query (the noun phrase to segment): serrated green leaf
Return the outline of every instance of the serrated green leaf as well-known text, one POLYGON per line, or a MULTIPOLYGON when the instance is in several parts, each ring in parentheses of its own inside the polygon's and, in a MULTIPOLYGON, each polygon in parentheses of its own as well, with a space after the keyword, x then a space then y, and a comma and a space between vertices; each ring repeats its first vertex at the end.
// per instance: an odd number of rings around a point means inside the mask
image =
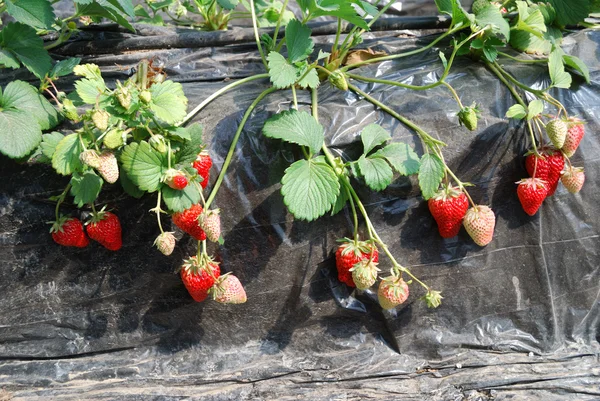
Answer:
POLYGON ((11 22, 6 25, 0 33, 0 48, 14 56, 30 71, 38 78, 43 79, 52 66, 51 59, 47 51, 44 47, 43 40, 39 37, 34 29, 26 25, 11 22))
POLYGON ((575 25, 584 20, 588 15, 590 8, 590 4, 589 0, 547 0, 543 1, 551 4, 556 12, 556 19, 559 25, 563 26, 570 25, 575 25))
POLYGON ((536 99, 529 103, 528 107, 527 120, 531 120, 536 116, 540 114, 544 111, 544 103, 541 99, 536 99))
POLYGON ((198 123, 195 123, 185 128, 191 140, 185 142, 181 147, 176 154, 176 159, 178 164, 190 164, 194 162, 202 149, 203 145, 202 135, 203 131, 202 125, 198 123))
POLYGON ((340 190, 340 185, 338 179, 333 170, 325 161, 324 157, 319 157, 309 160, 298 160, 287 168, 281 182, 282 186, 281 190, 284 202, 292 214, 298 219, 310 221, 314 220, 321 216, 330 210, 336 201, 340 190))
POLYGON ((267 58, 268 62, 269 72, 270 79, 274 86, 280 89, 286 88, 294 84, 299 77, 299 70, 288 62, 282 55, 274 51, 269 53, 267 58))
POLYGON ((94 105, 102 102, 107 98, 106 91, 107 89, 103 80, 83 78, 75 82, 75 86, 77 94, 84 103, 94 105))
POLYGON ((98 0, 94 1, 84 0, 76 0, 76 11, 77 15, 84 15, 94 17, 102 17, 113 21, 135 33, 135 30, 131 24, 127 19, 125 14, 117 7, 116 7, 107 0, 98 0))
POLYGON ((418 173, 420 168, 420 161, 418 156, 411 147, 406 144, 401 142, 400 142, 390 144, 371 155, 371 158, 385 158, 399 174, 407 176, 418 173))
POLYGON ((484 55, 489 62, 492 63, 497 59, 498 54, 498 50, 493 46, 486 46, 488 45, 484 46, 483 51, 484 55))
POLYGON ((310 3, 309 8, 311 17, 314 18, 322 16, 327 16, 338 17, 351 23, 363 29, 368 30, 368 26, 364 19, 358 15, 351 2, 347 0, 311 0, 306 3, 310 3))
POLYGON ((331 216, 335 215, 341 211, 349 200, 348 193, 341 183, 340 184, 340 191, 338 195, 335 203, 331 211, 331 216))
POLYGON ((51 29, 55 19, 55 15, 52 6, 50 2, 46 0, 5 0, 6 11, 17 21, 38 29, 51 29))
POLYGON ((436 155, 427 153, 422 156, 420 169, 418 177, 419 181, 419 185, 421 189, 423 197, 426 200, 430 199, 437 191, 444 176, 444 165, 440 158, 436 155))
POLYGON ((563 61, 561 50, 557 48, 551 52, 548 62, 549 73, 552 82, 552 86, 559 88, 569 88, 572 82, 572 77, 565 71, 563 61))
POLYGON ((41 154, 49 161, 51 161, 57 145, 65 137, 61 133, 57 132, 53 132, 51 133, 42 135, 42 140, 40 144, 41 154))
POLYGON ((162 192, 163 196, 163 199, 169 210, 173 212, 181 212, 184 210, 189 209, 192 205, 197 204, 200 200, 200 194, 196 186, 197 185, 189 184, 182 190, 173 189, 167 186, 163 186, 162 192))
POLYGON ((42 97, 34 87, 22 81, 12 81, 6 86, 3 95, 0 90, 0 153, 12 158, 21 158, 30 154, 39 145, 42 138, 42 129, 48 129, 54 127, 57 123, 57 112, 46 99, 42 97))
POLYGON ((304 60, 313 52, 314 44, 311 38, 311 29, 297 20, 293 18, 286 27, 285 34, 286 45, 288 53, 288 58, 291 63, 295 63, 304 60))
POLYGON ((363 153, 365 155, 369 154, 374 148, 378 146, 391 139, 391 135, 383 128, 379 125, 374 123, 366 126, 362 131, 360 135, 364 150, 363 153))
POLYGON ((511 33, 511 38, 510 43, 512 47, 520 51, 530 54, 536 54, 541 55, 550 53, 552 49, 552 42, 559 44, 562 40, 562 32, 558 29, 550 26, 547 31, 543 34, 543 38, 540 38, 528 32, 519 30, 513 30, 511 33))
POLYGON ((90 204, 95 202, 101 190, 103 182, 102 178, 101 178, 92 171, 87 171, 82 174, 75 172, 70 180, 71 186, 71 195, 74 196, 74 202, 78 207, 82 207, 85 204, 90 204))
POLYGON ((169 124, 175 124, 182 120, 186 117, 187 104, 188 102, 186 98, 181 84, 169 80, 161 83, 152 85, 150 88, 152 99, 150 103, 150 108, 155 114, 157 118, 169 124))
POLYGON ((324 52, 320 49, 317 57, 317 61, 324 59, 330 56, 332 54, 328 52, 324 52))
POLYGON ((0 49, 0 66, 4 66, 6 68, 18 69, 20 66, 20 62, 16 56, 9 50, 0 49))
POLYGON ((263 134, 268 137, 279 139, 289 142, 308 147, 312 153, 317 153, 322 146, 324 139, 324 134, 323 127, 308 113, 302 111, 290 110, 275 115, 266 121, 263 128, 263 134))
POLYGON ((516 105, 511 106, 506 113, 506 117, 509 118, 513 118, 519 120, 524 119, 527 115, 528 114, 526 110, 523 106, 519 104, 514 104, 516 105))
POLYGON ((239 0, 217 0, 217 3, 223 8, 227 10, 233 10, 239 4, 239 0))
POLYGON ((565 65, 574 70, 580 73, 588 84, 590 83, 590 73, 588 68, 582 60, 575 56, 563 55, 563 61, 565 65))
POLYGON ((149 192, 153 192, 158 190, 162 186, 161 179, 168 167, 166 158, 161 154, 153 150, 147 142, 143 141, 138 143, 134 142, 124 147, 120 156, 120 160, 123 168, 132 182, 140 189, 149 192))
POLYGON ((49 76, 54 78, 69 75, 73 72, 74 68, 80 63, 81 59, 79 58, 67 58, 69 59, 62 60, 56 63, 53 67, 49 74, 49 76))
POLYGON ((510 27, 508 23, 504 18, 502 14, 499 9, 495 6, 490 4, 490 5, 484 7, 475 17, 475 22, 479 27, 484 28, 487 26, 492 26, 492 32, 502 34, 507 41, 510 39, 510 27))
POLYGON ((73 67, 73 71, 74 75, 81 76, 88 79, 93 80, 100 80, 104 83, 99 66, 95 64, 91 63, 85 64, 79 64, 73 67))
POLYGON ((83 166, 79 158, 80 155, 83 150, 78 134, 71 134, 64 137, 57 145, 54 153, 52 157, 52 165, 58 174, 65 175, 70 175, 77 171, 81 171, 83 166))
MULTIPOLYGON (((308 73, 305 77, 298 81, 298 85, 302 87, 303 88, 310 88, 314 89, 319 87, 320 83, 319 77, 317 71, 313 67, 308 73)), ((304 70, 300 75, 304 75, 304 70)))
POLYGON ((136 17, 135 16, 135 12, 133 4, 131 0, 107 0, 110 4, 120 11, 124 13, 126 15, 132 18, 136 17))
POLYGON ((381 191, 391 184, 393 177, 393 172, 391 168, 385 160, 380 158, 368 158, 363 155, 358 159, 358 165, 360 173, 368 187, 375 191, 381 191))
POLYGON ((142 197, 145 192, 139 189, 131 180, 123 168, 120 168, 119 180, 123 189, 126 193, 134 198, 138 199, 142 197))

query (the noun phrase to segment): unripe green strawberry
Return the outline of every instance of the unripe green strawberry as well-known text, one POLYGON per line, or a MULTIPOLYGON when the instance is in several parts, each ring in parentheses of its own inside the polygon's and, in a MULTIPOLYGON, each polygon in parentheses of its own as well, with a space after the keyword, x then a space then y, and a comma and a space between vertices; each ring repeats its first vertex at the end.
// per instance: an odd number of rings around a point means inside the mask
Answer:
POLYGON ((441 301, 443 298, 440 292, 438 291, 433 290, 429 289, 428 293, 424 296, 421 298, 428 304, 426 305, 430 308, 436 308, 440 306, 441 305, 441 301))
POLYGON ((76 23, 73 21, 69 21, 67 24, 67 28, 70 30, 75 30, 77 27, 76 23))
POLYGON ((382 308, 387 310, 392 309, 406 301, 409 295, 409 291, 408 284, 401 278, 397 276, 390 276, 383 279, 380 283, 378 289, 378 300, 382 308))
POLYGON ((94 110, 91 117, 94 124, 100 131, 105 131, 108 127, 109 120, 110 116, 110 114, 104 110, 94 110))
POLYGON ((570 167, 562 174, 561 181, 567 190, 571 193, 575 193, 579 192, 584 184, 585 180, 584 168, 574 167, 570 167))
POLYGON ((548 136, 556 148, 559 149, 563 147, 566 137, 568 129, 567 124, 562 120, 558 119, 554 119, 546 124, 546 131, 548 136))
POLYGON ((538 178, 527 178, 518 182, 517 194, 523 208, 526 213, 531 216, 535 215, 545 199, 547 195, 548 190, 546 182, 538 178))
POLYGON ((214 287, 210 290, 212 293, 215 301, 225 304, 238 304, 245 303, 247 299, 246 293, 241 283, 237 277, 228 273, 221 277, 220 277, 214 287))
POLYGON ((567 123, 568 127, 567 135, 562 149, 566 156, 570 157, 574 154, 578 147, 585 133, 584 123, 580 120, 576 118, 570 118, 567 123))
POLYGON ((80 160, 83 164, 96 169, 100 167, 100 161, 101 163, 100 155, 94 150, 90 149, 84 151, 80 153, 79 158, 80 160))
POLYGON ((59 106, 62 113, 66 118, 75 122, 79 122, 80 118, 76 108, 73 103, 72 100, 68 99, 63 99, 61 105, 59 106))
POLYGON ((99 165, 97 168, 98 171, 104 179, 107 182, 111 184, 116 182, 119 177, 119 169, 117 160, 114 154, 110 152, 103 152, 99 157, 99 165))
POLYGON ((147 90, 144 90, 140 92, 139 97, 144 103, 150 103, 152 99, 152 97, 151 92, 147 90))
POLYGON ((117 83, 117 88, 115 91, 117 99, 122 107, 127 110, 130 108, 132 99, 131 92, 129 88, 119 83, 117 83))
POLYGON ((479 111, 476 105, 464 108, 457 113, 459 120, 460 124, 464 126, 471 131, 475 131, 477 129, 478 117, 478 113, 479 111))
POLYGON ((99 212, 93 213, 90 221, 86 223, 86 231, 90 238, 96 241, 109 250, 116 251, 122 247, 122 231, 119 219, 116 215, 103 209, 99 212))
POLYGON ((57 243, 64 246, 80 247, 81 248, 85 247, 89 244, 89 240, 84 231, 83 226, 80 220, 75 218, 68 218, 64 216, 60 216, 58 220, 54 222, 50 230, 53 240, 57 243))
POLYGON ((347 78, 345 74, 345 73, 340 70, 336 70, 329 75, 328 79, 331 84, 337 88, 343 91, 347 91, 348 89, 348 85, 347 78))
POLYGON ((161 135, 156 134, 158 135, 153 135, 148 141, 151 146, 157 151, 162 154, 166 154, 168 150, 168 145, 167 147, 166 139, 161 135))
POLYGON ((366 259, 371 259, 375 262, 378 262, 378 250, 373 244, 363 241, 357 241, 355 244, 354 240, 344 238, 346 239, 341 240, 342 244, 338 248, 336 252, 336 266, 338 273, 338 279, 342 282, 351 287, 355 287, 350 269, 352 269, 357 262, 366 259))
POLYGON ((357 288, 361 290, 365 290, 369 288, 374 285, 377 279, 377 273, 380 271, 377 267, 378 263, 368 259, 363 259, 354 265, 350 270, 352 273, 352 279, 357 288))
POLYGON ((154 244, 160 252, 167 256, 171 255, 173 251, 175 246, 176 240, 172 232, 163 232, 155 238, 154 244))
POLYGON ((119 129, 112 129, 104 136, 103 143, 107 148, 112 149, 116 149, 124 145, 123 135, 123 131, 119 129))
POLYGON ((189 259, 185 260, 180 272, 181 279, 189 293, 196 302, 200 302, 206 299, 209 291, 215 284, 220 275, 220 270, 219 265, 206 255, 202 255, 200 262, 196 256, 193 256, 189 259))
POLYGON ((464 217, 463 224, 468 233, 476 244, 480 246, 484 246, 490 243, 493 238, 493 236, 495 225, 495 216, 492 210, 488 206, 482 205, 477 205, 469 209, 464 217))
POLYGON ((207 239, 213 242, 218 242, 221 235, 221 231, 220 210, 218 209, 211 210, 205 211, 199 215, 198 220, 199 224, 202 229, 206 234, 207 239))

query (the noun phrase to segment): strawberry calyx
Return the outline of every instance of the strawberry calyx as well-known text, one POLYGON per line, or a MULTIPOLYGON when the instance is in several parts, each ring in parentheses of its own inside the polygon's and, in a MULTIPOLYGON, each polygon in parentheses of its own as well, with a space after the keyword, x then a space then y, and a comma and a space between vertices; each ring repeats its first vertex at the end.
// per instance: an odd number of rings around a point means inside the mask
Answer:
POLYGON ((85 225, 94 224, 95 224, 107 218, 107 213, 109 212, 104 209, 106 209, 106 205, 105 204, 100 211, 92 211, 91 218, 86 223, 85 221, 85 225))
POLYGON ((436 193, 434 195, 432 198, 435 200, 444 200, 456 198, 463 192, 461 188, 459 187, 455 187, 449 184, 448 185, 444 184, 440 190, 436 193))
POLYGON ((362 240, 355 240, 347 238, 341 239, 337 241, 343 244, 342 257, 348 254, 353 251, 356 257, 361 257, 364 255, 370 255, 370 259, 373 259, 377 251, 374 240, 360 241, 362 240))
POLYGON ((63 232, 64 232, 63 225, 69 220, 73 218, 61 214, 56 221, 51 221, 47 222, 47 223, 52 225, 50 229, 50 233, 63 232))
POLYGON ((546 189, 548 184, 546 180, 541 179, 539 178, 534 177, 530 178, 525 178, 520 180, 514 183, 519 185, 522 184, 526 185, 530 187, 534 187, 534 186, 539 189, 544 188, 542 189, 546 189))

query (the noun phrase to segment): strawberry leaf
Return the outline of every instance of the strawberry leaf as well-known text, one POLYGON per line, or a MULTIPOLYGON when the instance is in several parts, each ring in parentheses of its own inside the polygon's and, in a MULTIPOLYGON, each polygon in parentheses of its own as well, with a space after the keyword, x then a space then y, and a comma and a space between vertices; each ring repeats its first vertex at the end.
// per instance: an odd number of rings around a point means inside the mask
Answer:
POLYGON ((153 150, 148 142, 142 141, 138 143, 135 142, 125 146, 120 156, 120 160, 123 168, 131 180, 139 189, 150 192, 156 192, 161 186, 161 179, 164 173, 168 168, 166 157, 153 150))
POLYGON ((529 103, 527 115, 527 120, 531 120, 536 116, 540 114, 544 111, 544 103, 541 99, 536 99, 529 103))
POLYGON ((527 111, 523 106, 519 104, 514 104, 516 105, 511 106, 506 113, 506 117, 509 118, 513 118, 519 120, 523 119, 528 115, 527 111))
POLYGON ((331 212, 331 216, 335 215, 341 211, 349 200, 348 193, 346 189, 340 184, 340 191, 335 203, 333 207, 331 212))
POLYGON ((311 29, 294 18, 287 25, 285 31, 285 37, 288 54, 288 58, 291 63, 299 62, 304 60, 313 52, 314 46, 313 40, 311 38, 311 29))
POLYGON ((197 185, 189 184, 182 190, 173 189, 167 186, 163 186, 162 192, 164 201, 168 208, 170 210, 174 212, 181 212, 184 210, 189 209, 192 205, 197 204, 200 200, 200 194, 196 186, 197 185))
POLYGON ((26 25, 10 22, 0 32, 0 48, 4 55, 0 59, 6 67, 16 68, 14 61, 16 57, 23 65, 37 77, 42 79, 52 67, 51 59, 47 51, 44 47, 43 40, 39 37, 34 29, 26 25))
POLYGON ((359 170, 368 187, 375 191, 381 191, 391 184, 393 177, 393 173, 392 169, 384 159, 378 158, 366 158, 363 154, 358 161, 359 170))
POLYGON ((281 139, 288 142, 308 147, 312 153, 317 153, 320 149, 323 143, 324 139, 323 127, 309 114, 303 111, 289 110, 275 115, 267 120, 263 128, 263 133, 266 137, 281 139))
POLYGON ((40 149, 43 156, 47 161, 51 161, 57 145, 64 137, 64 135, 58 132, 54 132, 42 135, 42 141, 40 144, 40 149))
POLYGON ((422 156, 420 169, 418 177, 420 186, 424 199, 427 200, 431 198, 437 191, 444 176, 444 165, 441 159, 435 154, 426 153, 422 156))
MULTIPOLYGON (((306 89, 306 88, 310 88, 314 89, 318 87, 320 83, 319 77, 317 71, 313 67, 306 75, 306 76, 298 81, 298 85, 306 89)), ((304 68, 299 75, 300 75, 301 78, 305 73, 307 68, 304 68)))
POLYGON ((556 12, 556 17, 558 24, 563 26, 570 25, 575 25, 584 20, 588 15, 590 8, 590 0, 545 0, 551 4, 556 12))
POLYGON ((239 4, 239 0, 217 0, 217 3, 224 9, 228 10, 232 10, 239 4))
POLYGON ((294 84, 299 77, 299 72, 298 68, 292 65, 280 54, 272 50, 267 57, 268 63, 270 80, 275 87, 281 89, 286 88, 294 84))
POLYGON ((321 216, 330 210, 335 203, 339 194, 340 186, 338 179, 333 170, 325 161, 323 156, 308 160, 301 159, 297 161, 287 168, 281 182, 282 186, 281 190, 284 202, 292 214, 298 219, 310 221, 314 220, 321 216))
POLYGON ((77 171, 81 171, 83 166, 80 161, 79 156, 83 150, 80 139, 78 134, 71 134, 64 137, 56 146, 52 159, 52 165, 59 175, 70 175, 77 171))
POLYGON ((582 60, 575 56, 563 55, 563 61, 566 66, 574 70, 582 75, 587 83, 590 84, 590 73, 588 68, 582 60))
POLYGON ((50 2, 46 0, 5 0, 6 11, 17 21, 38 29, 51 29, 55 19, 55 15, 52 6, 50 2))
POLYGON ((101 178, 92 171, 87 171, 82 174, 75 172, 72 177, 70 182, 71 184, 71 193, 74 197, 74 202, 78 207, 82 207, 85 204, 93 203, 97 198, 102 187, 103 181, 101 178))
POLYGON ((196 159, 202 148, 203 144, 202 135, 203 131, 202 127, 199 123, 195 123, 185 128, 180 128, 180 130, 185 130, 188 135, 190 136, 190 140, 184 143, 176 154, 176 159, 178 164, 189 164, 193 163, 196 159))
POLYGON ((490 4, 484 7, 475 17, 475 22, 479 27, 484 28, 491 25, 492 32, 501 34, 508 41, 510 38, 510 27, 508 23, 504 18, 498 7, 490 4))
POLYGON ((407 176, 418 173, 420 168, 420 162, 418 156, 411 147, 404 143, 399 142, 387 145, 386 147, 374 153, 370 158, 385 158, 399 174, 407 176))
POLYGON ((562 51, 560 48, 556 48, 550 54, 548 62, 549 72, 551 79, 553 87, 562 88, 568 89, 571 85, 572 81, 571 75, 565 71, 563 62, 562 51))
POLYGON ((131 180, 123 168, 120 168, 119 180, 123 189, 126 193, 134 198, 139 199, 144 195, 144 191, 140 190, 131 180))
POLYGON ((81 59, 79 58, 67 58, 69 59, 62 60, 56 63, 53 67, 48 76, 54 79, 58 77, 66 76, 71 74, 76 66, 80 63, 81 59))
POLYGON ((361 134, 361 138, 363 145, 364 149, 363 154, 366 155, 368 154, 376 147, 391 139, 390 134, 378 124, 369 124, 362 130, 361 134))
POLYGON ((97 103, 103 102, 107 97, 106 93, 105 93, 107 89, 103 80, 101 79, 91 79, 86 78, 78 80, 76 83, 75 81, 75 86, 77 94, 82 101, 87 104, 95 105, 97 103))
POLYGON ((186 116, 187 104, 188 102, 185 96, 182 85, 169 80, 161 83, 152 85, 150 88, 152 99, 150 103, 150 108, 155 114, 157 118, 169 124, 175 124, 182 120, 186 116))

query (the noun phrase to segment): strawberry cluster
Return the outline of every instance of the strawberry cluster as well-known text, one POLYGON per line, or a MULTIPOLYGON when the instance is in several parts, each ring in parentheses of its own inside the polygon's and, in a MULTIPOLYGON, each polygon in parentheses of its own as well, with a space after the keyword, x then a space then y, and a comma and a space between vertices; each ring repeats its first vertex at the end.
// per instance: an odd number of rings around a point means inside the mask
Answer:
POLYGON ((51 235, 54 241, 62 246, 85 247, 89 244, 89 238, 98 242, 107 249, 114 251, 119 250, 122 246, 122 235, 121 226, 118 216, 103 209, 101 211, 92 213, 91 219, 85 225, 86 227, 84 232, 84 226, 79 219, 70 217, 60 216, 56 221, 52 222, 51 235))

